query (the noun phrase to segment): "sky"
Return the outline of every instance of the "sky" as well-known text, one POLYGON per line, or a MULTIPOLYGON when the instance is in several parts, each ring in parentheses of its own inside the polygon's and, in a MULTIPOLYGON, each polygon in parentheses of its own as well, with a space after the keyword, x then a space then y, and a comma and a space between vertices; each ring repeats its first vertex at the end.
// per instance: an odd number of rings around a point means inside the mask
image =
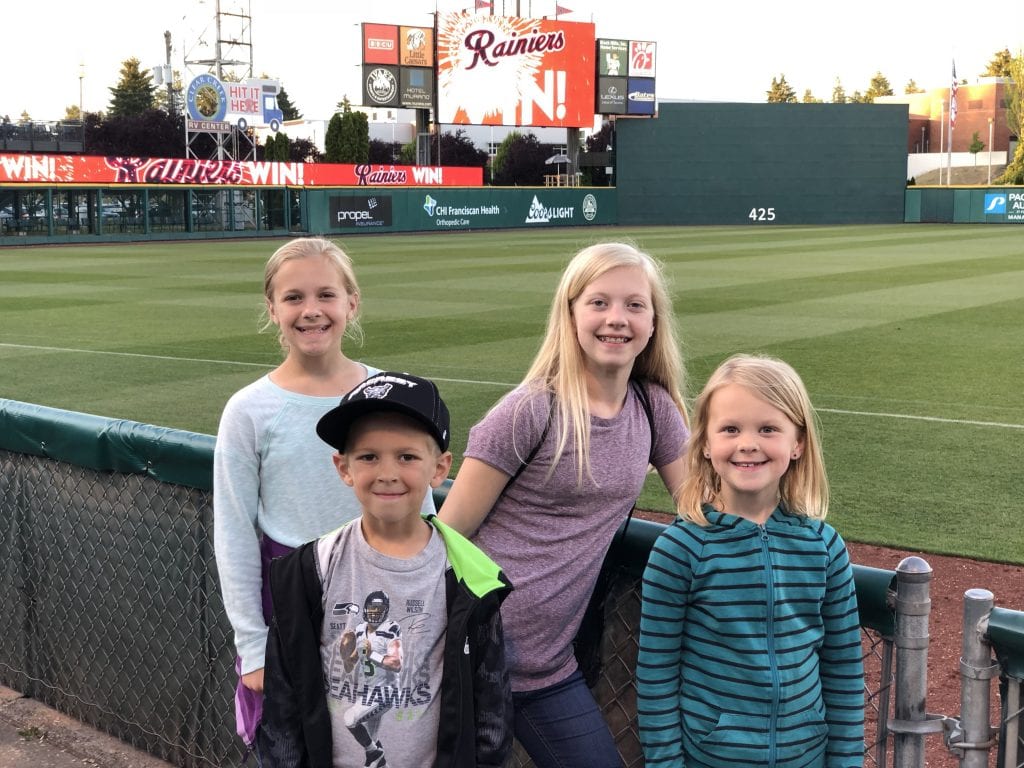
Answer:
MULTIPOLYGON (((594 22, 597 36, 657 42, 656 92, 659 99, 764 102, 773 77, 784 76, 800 98, 808 87, 815 97, 829 102, 837 77, 848 94, 867 90, 874 73, 881 71, 898 95, 911 78, 922 88, 948 87, 954 60, 958 79, 974 82, 997 52, 1005 47, 1015 54, 1024 49, 1024 2, 1012 2, 972 9, 949 0, 924 4, 895 0, 867 0, 844 4, 812 0, 677 2, 661 0, 560 0, 563 21, 594 22)), ((172 35, 171 63, 187 83, 205 68, 185 66, 184 61, 207 57, 215 34, 216 0, 172 0, 141 4, 134 0, 5 2, 0 41, 0 113, 16 121, 25 110, 34 120, 61 120, 67 107, 81 102, 87 112, 106 110, 123 61, 134 56, 145 69, 166 63, 165 30, 172 35)), ((328 119, 346 94, 353 104, 361 102, 359 23, 370 22, 431 26, 433 11, 451 12, 472 6, 473 0, 380 0, 368 3, 349 0, 219 0, 222 14, 238 9, 249 15, 254 74, 280 79, 293 104, 309 119, 328 119)), ((495 0, 496 14, 554 18, 556 0, 495 0)))

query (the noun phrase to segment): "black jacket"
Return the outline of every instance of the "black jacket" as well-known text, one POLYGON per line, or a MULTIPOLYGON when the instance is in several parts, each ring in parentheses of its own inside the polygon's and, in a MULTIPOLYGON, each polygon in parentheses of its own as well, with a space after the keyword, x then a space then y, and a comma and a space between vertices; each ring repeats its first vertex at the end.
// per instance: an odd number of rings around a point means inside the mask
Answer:
MULTIPOLYGON (((440 768, 501 767, 512 745, 512 707, 499 608, 512 587, 500 569, 476 547, 432 515, 425 519, 441 533, 450 563, 445 573, 448 620, 444 643, 440 714, 435 765, 440 768)), ((321 640, 323 619, 322 586, 316 568, 316 540, 271 563, 270 580, 274 611, 267 644, 263 717, 257 739, 263 765, 267 768, 332 768, 332 735, 321 661, 321 640)))

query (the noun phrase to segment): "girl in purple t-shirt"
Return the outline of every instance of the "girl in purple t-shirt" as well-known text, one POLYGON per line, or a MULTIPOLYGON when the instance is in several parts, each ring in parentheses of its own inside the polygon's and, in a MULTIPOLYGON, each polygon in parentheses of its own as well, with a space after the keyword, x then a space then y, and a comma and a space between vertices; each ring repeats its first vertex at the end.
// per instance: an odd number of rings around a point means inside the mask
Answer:
POLYGON ((544 342, 522 383, 498 403, 470 432, 464 461, 439 516, 469 537, 504 568, 515 588, 502 607, 515 713, 515 734, 537 766, 618 766, 622 764, 610 733, 577 665, 571 648, 612 538, 639 496, 650 463, 673 495, 684 479, 684 451, 688 433, 681 391, 684 377, 670 301, 659 265, 649 256, 624 243, 602 243, 583 249, 569 262, 555 293, 544 342))

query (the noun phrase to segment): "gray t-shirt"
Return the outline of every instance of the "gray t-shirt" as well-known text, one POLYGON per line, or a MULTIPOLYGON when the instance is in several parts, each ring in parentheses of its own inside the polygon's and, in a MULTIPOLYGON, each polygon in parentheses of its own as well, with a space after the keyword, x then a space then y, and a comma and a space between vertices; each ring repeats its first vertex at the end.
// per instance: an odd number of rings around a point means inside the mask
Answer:
MULTIPOLYGON (((610 542, 641 492, 651 455, 656 468, 679 459, 689 434, 679 411, 664 388, 646 383, 655 423, 656 443, 651 452, 650 426, 642 404, 631 386, 620 414, 610 419, 591 416, 591 477, 584 474, 583 487, 578 487, 572 433, 561 458, 549 479, 558 434, 557 417, 553 412, 547 437, 531 463, 498 501, 471 540, 500 565, 516 587, 502 605, 507 660, 513 691, 536 690, 562 681, 577 668, 571 645, 577 632, 610 542)), ((512 476, 540 438, 550 413, 549 399, 520 387, 509 394, 471 430, 464 456, 478 459, 512 476), (521 409, 516 407, 525 397, 531 397, 521 409)))
POLYGON ((321 643, 321 655, 331 719, 335 768, 360 768, 385 758, 388 768, 418 768, 434 764, 439 718, 444 638, 447 622, 445 582, 446 552, 441 537, 433 527, 427 546, 408 560, 386 556, 368 546, 357 520, 317 542, 317 564, 323 587, 324 622, 321 643))

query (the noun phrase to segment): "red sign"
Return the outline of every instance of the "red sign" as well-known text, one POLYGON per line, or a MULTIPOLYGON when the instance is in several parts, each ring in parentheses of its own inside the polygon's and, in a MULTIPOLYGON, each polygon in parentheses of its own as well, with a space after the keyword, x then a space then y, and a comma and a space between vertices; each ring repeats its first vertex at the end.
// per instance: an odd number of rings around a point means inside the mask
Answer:
POLYGON ((362 25, 363 41, 363 63, 398 65, 399 61, 399 27, 395 25, 389 25, 365 23, 362 25))
POLYGON ((629 77, 648 77, 652 78, 656 76, 656 42, 630 41, 629 77))
POLYGON ((449 12, 438 17, 438 98, 440 122, 452 124, 537 126, 542 127, 592 127, 594 118, 595 28, 593 24, 513 17, 488 16, 449 12))
POLYGON ((157 184, 320 187, 351 186, 390 186, 427 187, 450 186, 478 187, 483 185, 483 168, 376 165, 370 164, 314 164, 244 161, 228 161, 169 158, 103 157, 70 155, 0 154, 0 183, 63 184, 157 184))

